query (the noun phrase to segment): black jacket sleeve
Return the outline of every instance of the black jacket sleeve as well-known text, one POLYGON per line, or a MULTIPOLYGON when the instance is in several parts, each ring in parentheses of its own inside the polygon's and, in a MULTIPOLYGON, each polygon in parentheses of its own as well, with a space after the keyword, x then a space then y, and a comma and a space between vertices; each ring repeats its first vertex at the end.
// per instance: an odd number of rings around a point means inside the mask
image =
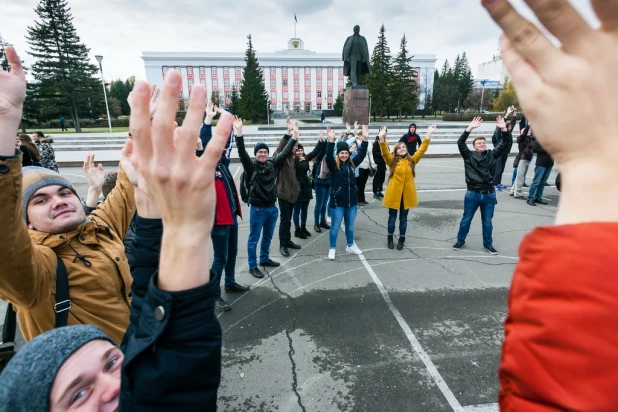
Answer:
POLYGON ((458 148, 462 157, 466 158, 468 157, 470 153, 470 149, 467 147, 466 142, 467 138, 468 138, 470 133, 465 130, 460 137, 457 142, 458 148))
POLYGON ((368 141, 363 141, 355 154, 352 158, 354 165, 359 165, 364 159, 367 154, 368 145, 368 141))
POLYGON ((501 138, 501 131, 499 127, 496 127, 492 136, 492 142, 494 149, 498 147, 500 136, 501 138))
POLYGON ((335 144, 335 143, 328 142, 326 145, 326 163, 329 169, 329 170, 334 171, 336 170, 336 164, 334 156, 335 144))
POLYGON ((316 145, 313 150, 309 153, 305 155, 307 161, 310 161, 317 157, 319 153, 321 153, 323 147, 325 143, 322 141, 318 141, 316 145))
POLYGON ((243 136, 236 136, 236 142, 238 154, 244 170, 247 174, 251 174, 253 171, 253 162, 250 157, 246 150, 243 136))
MULTIPOLYGON (((272 158, 275 168, 280 168, 284 163, 286 159, 290 156, 292 152, 292 148, 293 148, 297 141, 298 140, 288 138, 288 140, 282 151, 272 158)), ((285 135, 284 138, 285 140, 285 135)))
POLYGON ((501 131, 501 138, 500 142, 493 152, 493 156, 496 157, 500 156, 506 152, 507 148, 511 146, 510 142, 509 144, 509 140, 510 138, 512 142, 512 135, 507 131, 501 131))

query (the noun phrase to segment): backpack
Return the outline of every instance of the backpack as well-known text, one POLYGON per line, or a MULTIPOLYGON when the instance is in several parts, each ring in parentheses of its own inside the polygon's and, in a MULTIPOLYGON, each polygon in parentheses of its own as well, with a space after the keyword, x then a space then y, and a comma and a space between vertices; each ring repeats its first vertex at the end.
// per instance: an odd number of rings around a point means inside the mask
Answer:
POLYGON ((250 180, 248 179, 245 171, 243 169, 240 179, 240 194, 241 200, 247 204, 249 204, 251 189, 252 183, 255 177, 257 172, 255 170, 252 172, 250 180))

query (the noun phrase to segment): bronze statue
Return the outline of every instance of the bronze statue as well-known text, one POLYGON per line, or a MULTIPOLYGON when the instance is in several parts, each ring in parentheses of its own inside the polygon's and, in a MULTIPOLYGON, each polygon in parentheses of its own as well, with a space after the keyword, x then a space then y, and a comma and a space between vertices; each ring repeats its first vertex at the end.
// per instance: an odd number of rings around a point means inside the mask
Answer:
POLYGON ((361 31, 359 25, 354 25, 354 34, 346 39, 343 49, 342 58, 344 62, 344 75, 351 78, 352 84, 353 86, 357 86, 360 80, 361 75, 370 73, 370 58, 366 39, 358 33, 361 31))

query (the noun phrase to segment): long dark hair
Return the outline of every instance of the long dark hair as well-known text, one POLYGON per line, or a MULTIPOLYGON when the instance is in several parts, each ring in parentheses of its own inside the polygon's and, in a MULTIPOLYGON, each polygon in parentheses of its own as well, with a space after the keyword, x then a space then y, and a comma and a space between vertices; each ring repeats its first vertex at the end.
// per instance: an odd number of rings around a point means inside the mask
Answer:
POLYGON ((409 162, 413 177, 415 177, 415 164, 408 151, 403 158, 397 154, 397 148, 401 145, 407 148, 406 144, 402 142, 398 142, 394 147, 392 154, 393 160, 389 168, 389 179, 392 178, 396 168, 397 163, 401 160, 405 159, 409 162))
POLYGON ((27 134, 20 134, 19 138, 21 143, 21 146, 23 146, 27 147, 35 161, 39 161, 40 159, 40 154, 37 147, 32 141, 31 137, 27 134))

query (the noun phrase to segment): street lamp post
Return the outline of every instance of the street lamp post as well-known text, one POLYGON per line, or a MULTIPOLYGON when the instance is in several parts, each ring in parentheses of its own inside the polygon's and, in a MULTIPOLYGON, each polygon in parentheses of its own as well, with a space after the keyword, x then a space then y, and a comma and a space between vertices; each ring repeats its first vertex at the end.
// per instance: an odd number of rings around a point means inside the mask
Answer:
POLYGON ((95 57, 99 64, 100 68, 102 82, 104 93, 106 107, 108 120, 109 129, 110 133, 112 132, 112 128, 111 119, 110 115, 108 102, 106 93, 106 89, 103 76, 102 63, 101 64, 103 57, 102 55, 96 55, 95 57))
POLYGON ((480 106, 479 113, 482 113, 483 109, 483 105, 484 91, 484 86, 487 81, 486 79, 481 81, 480 81, 482 85, 482 93, 480 102, 480 106))

